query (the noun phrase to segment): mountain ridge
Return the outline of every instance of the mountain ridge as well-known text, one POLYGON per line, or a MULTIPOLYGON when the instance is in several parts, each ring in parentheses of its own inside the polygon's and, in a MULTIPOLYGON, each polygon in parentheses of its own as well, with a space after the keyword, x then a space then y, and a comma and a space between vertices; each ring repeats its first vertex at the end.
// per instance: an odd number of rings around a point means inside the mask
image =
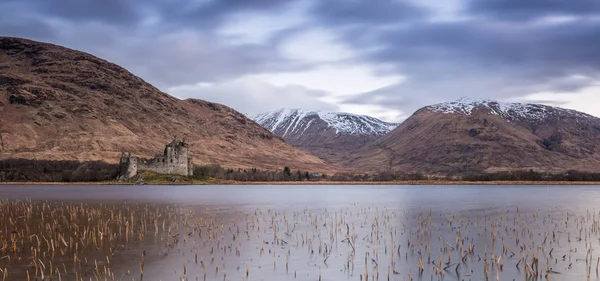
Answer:
POLYGON ((397 124, 385 122, 369 116, 340 112, 315 111, 303 109, 290 109, 285 108, 260 114, 253 118, 256 122, 296 147, 314 154, 330 163, 340 163, 347 155, 348 151, 352 151, 386 134, 398 125, 397 124))
POLYGON ((489 109, 492 114, 500 115, 505 118, 538 120, 550 117, 548 114, 557 112, 569 114, 583 118, 599 118, 592 115, 571 109, 533 103, 522 103, 514 102, 510 103, 487 99, 476 99, 464 97, 454 101, 440 103, 423 107, 422 109, 428 110, 436 112, 449 114, 454 113, 471 114, 473 110, 479 107, 483 107, 489 109))
POLYGON ((529 169, 551 172, 563 172, 567 170, 600 171, 600 145, 596 140, 600 138, 600 118, 573 110, 537 104, 503 103, 487 100, 460 99, 462 100, 426 106, 418 110, 389 134, 366 146, 346 160, 346 165, 365 170, 414 171, 429 173, 443 173, 488 172, 529 169))
POLYGON ((165 145, 175 136, 184 137, 190 145, 195 164, 219 164, 226 167, 239 168, 280 169, 286 166, 296 169, 319 171, 336 169, 318 158, 284 143, 281 139, 240 113, 226 106, 197 99, 180 100, 163 92, 121 67, 105 60, 83 52, 52 44, 12 37, 0 37, 0 144, 0 158, 16 158, 58 160, 101 160, 113 163, 119 160, 120 151, 128 151, 137 156, 151 157, 163 150, 165 145))

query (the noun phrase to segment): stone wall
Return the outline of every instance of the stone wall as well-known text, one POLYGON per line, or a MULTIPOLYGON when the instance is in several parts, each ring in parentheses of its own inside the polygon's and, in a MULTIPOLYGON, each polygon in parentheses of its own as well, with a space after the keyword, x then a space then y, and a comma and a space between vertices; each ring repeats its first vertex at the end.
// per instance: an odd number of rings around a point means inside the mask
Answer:
POLYGON ((127 178, 131 178, 137 175, 138 171, 150 171, 162 174, 174 174, 188 176, 193 176, 193 166, 192 159, 188 155, 188 149, 187 144, 179 140, 175 140, 167 145, 162 155, 158 155, 150 159, 145 159, 132 156, 124 153, 121 157, 121 177, 127 178))
POLYGON ((132 155, 123 153, 120 160, 120 174, 119 178, 123 178, 127 179, 132 178, 137 175, 138 171, 138 158, 136 157, 132 157, 130 156, 132 155))
POLYGON ((188 169, 188 161, 187 157, 179 157, 173 158, 157 157, 152 159, 140 159, 138 163, 138 170, 150 171, 162 174, 171 174, 190 175, 188 169))

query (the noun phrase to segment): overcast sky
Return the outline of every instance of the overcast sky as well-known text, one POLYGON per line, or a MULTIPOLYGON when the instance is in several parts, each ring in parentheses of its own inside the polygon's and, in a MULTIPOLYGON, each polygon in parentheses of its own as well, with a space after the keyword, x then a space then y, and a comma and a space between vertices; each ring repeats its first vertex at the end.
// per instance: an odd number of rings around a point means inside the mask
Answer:
POLYGON ((422 106, 464 97, 494 99, 502 101, 531 101, 575 109, 600 116, 600 0, 263 0, 1 0, 0 5, 0 35, 21 37, 53 43, 88 52, 118 64, 168 93, 180 98, 198 98, 225 104, 250 115, 283 107, 344 111, 370 115, 389 121, 401 121, 422 106))

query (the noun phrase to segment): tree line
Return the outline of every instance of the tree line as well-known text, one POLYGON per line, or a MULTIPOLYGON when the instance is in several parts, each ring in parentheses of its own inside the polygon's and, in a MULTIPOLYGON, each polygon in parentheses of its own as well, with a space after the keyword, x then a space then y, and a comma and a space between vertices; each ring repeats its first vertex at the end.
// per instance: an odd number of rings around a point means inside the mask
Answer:
POLYGON ((525 170, 523 171, 511 171, 492 173, 485 173, 465 175, 461 177, 462 180, 467 181, 537 181, 562 181, 573 182, 577 181, 584 182, 588 181, 600 182, 600 173, 587 172, 572 170, 567 171, 563 173, 555 173, 539 172, 531 170, 525 170))
MULTIPOLYGON (((418 173, 389 172, 356 174, 344 173, 338 173, 330 175, 315 173, 309 171, 293 170, 287 166, 279 170, 239 169, 224 168, 218 165, 196 165, 194 169, 194 179, 200 180, 215 179, 245 182, 277 182, 300 181, 365 182, 416 181, 425 180, 474 181, 564 181, 572 182, 577 181, 595 181, 600 182, 600 173, 585 172, 572 170, 561 173, 554 173, 538 172, 531 170, 498 172, 494 173, 477 173, 440 176, 433 177, 418 173)), ((84 162, 76 161, 13 159, 0 160, 0 182, 91 182, 114 181, 119 173, 119 165, 100 161, 84 162)))
POLYGON ((100 161, 84 162, 74 161, 41 160, 19 159, 7 159, 5 160, 0 160, 0 182, 89 182, 108 181, 115 180, 118 175, 119 169, 118 164, 112 164, 100 161))
POLYGON ((205 180, 211 178, 225 180, 233 180, 243 182, 261 182, 306 181, 327 179, 327 175, 315 175, 308 171, 293 170, 286 166, 281 170, 277 171, 261 170, 255 168, 247 169, 239 169, 224 168, 219 165, 203 165, 201 166, 195 166, 193 178, 200 180, 205 180))

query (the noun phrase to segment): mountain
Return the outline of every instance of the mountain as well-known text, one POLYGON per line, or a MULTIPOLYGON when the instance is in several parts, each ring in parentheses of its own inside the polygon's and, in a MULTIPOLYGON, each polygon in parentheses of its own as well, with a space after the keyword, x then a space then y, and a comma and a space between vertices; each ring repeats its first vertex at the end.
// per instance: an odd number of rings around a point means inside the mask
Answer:
POLYGON ((17 158, 63 160, 102 160, 113 163, 118 161, 121 151, 129 151, 138 156, 149 157, 161 152, 174 136, 185 139, 191 146, 191 153, 195 164, 219 164, 225 167, 272 169, 281 169, 286 165, 294 169, 318 171, 332 169, 320 159, 293 147, 242 114, 226 106, 196 99, 180 100, 161 91, 119 66, 89 54, 50 44, 16 38, 0 37, 0 158, 17 158))
POLYGON ((476 100, 463 98, 457 101, 438 104, 422 108, 387 135, 369 145, 346 160, 348 165, 365 170, 379 170, 434 173, 490 172, 528 169, 551 172, 562 172, 571 169, 575 170, 600 172, 600 119, 590 115, 572 110, 536 104, 505 103, 489 100, 476 100))
POLYGON ((276 111, 260 114, 252 119, 296 147, 309 152, 331 163, 338 163, 347 157, 349 153, 386 134, 395 128, 398 124, 388 123, 372 117, 347 113, 311 111, 302 109, 281 109, 276 111))

